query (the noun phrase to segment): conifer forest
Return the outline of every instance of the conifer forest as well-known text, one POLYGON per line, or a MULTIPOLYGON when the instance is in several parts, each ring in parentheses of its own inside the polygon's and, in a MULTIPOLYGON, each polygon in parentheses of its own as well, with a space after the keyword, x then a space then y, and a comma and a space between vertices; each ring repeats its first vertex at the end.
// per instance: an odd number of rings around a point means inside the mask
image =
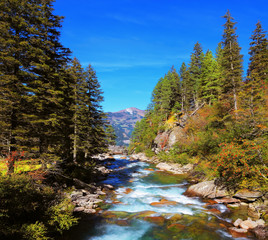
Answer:
MULTIPOLYGON (((225 23, 222 27, 222 39, 217 48, 204 52, 200 41, 195 44, 187 62, 183 62, 178 70, 174 66, 156 83, 144 118, 136 123, 128 149, 110 151, 108 146, 115 145, 115 131, 108 121, 102 106, 104 100, 102 88, 92 64, 84 66, 61 41, 61 31, 64 17, 54 14, 54 0, 0 0, 0 192, 0 239, 28 239, 32 240, 67 239, 64 234, 77 225, 84 216, 78 214, 98 214, 107 209, 109 204, 122 202, 113 199, 105 205, 105 197, 115 193, 114 187, 106 183, 114 160, 113 154, 124 154, 123 159, 143 153, 147 158, 170 164, 189 165, 194 166, 186 180, 190 182, 215 181, 215 185, 225 187, 230 193, 245 189, 260 193, 264 203, 268 198, 268 63, 268 43, 267 34, 259 20, 254 29, 249 29, 252 33, 247 51, 250 57, 247 69, 243 68, 243 57, 237 33, 239 26, 228 9, 223 17, 225 23), (80 204, 82 197, 94 198, 90 208, 80 204), (171 140, 173 132, 175 137, 171 140)), ((160 235, 144 235, 144 239, 172 239, 167 236, 174 236, 173 227, 184 229, 174 220, 169 227, 165 238, 160 235)), ((258 210, 259 218, 265 221, 267 234, 268 212, 267 208, 258 210)), ((120 226, 130 226, 131 219, 122 218, 125 213, 121 210, 120 226)), ((153 224, 160 225, 156 216, 139 216, 153 224)), ((106 211, 107 222, 111 225, 112 218, 106 211)), ((158 202, 159 206, 167 200, 163 199, 158 202)), ((170 224, 171 218, 162 222, 170 224)), ((219 239, 203 237, 199 239, 219 239)), ((129 178, 128 183, 135 180, 129 178)), ((120 170, 126 169, 120 165, 120 170)))

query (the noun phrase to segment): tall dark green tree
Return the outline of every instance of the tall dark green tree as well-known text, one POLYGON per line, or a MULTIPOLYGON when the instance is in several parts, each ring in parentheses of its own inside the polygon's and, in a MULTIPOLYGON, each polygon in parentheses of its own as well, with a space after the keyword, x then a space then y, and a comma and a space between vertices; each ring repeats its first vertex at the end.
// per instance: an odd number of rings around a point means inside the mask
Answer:
POLYGON ((211 51, 207 51, 202 61, 201 74, 201 83, 202 83, 200 87, 200 98, 204 101, 211 105, 212 103, 217 101, 219 96, 220 90, 220 78, 219 80, 220 75, 220 71, 219 66, 211 51))
POLYGON ((180 78, 181 92, 181 111, 188 111, 190 107, 191 92, 190 85, 189 80, 190 82, 189 73, 189 72, 185 63, 183 62, 180 68, 179 74, 180 78))
POLYGON ((249 55, 250 53, 250 61, 249 63, 247 80, 244 85, 243 92, 241 93, 243 101, 242 102, 244 108, 249 110, 250 114, 251 124, 255 125, 258 124, 264 123, 266 117, 264 112, 267 107, 266 103, 267 99, 268 72, 268 41, 266 37, 266 32, 263 30, 260 22, 258 22, 254 31, 251 37, 252 41, 250 44, 249 55))
POLYGON ((223 81, 221 85, 222 87, 222 93, 226 99, 228 99, 237 116, 238 104, 238 94, 242 81, 242 56, 240 53, 241 48, 239 46, 237 39, 235 23, 233 18, 228 10, 226 14, 223 16, 226 20, 224 26, 224 30, 222 44, 223 47, 222 66, 224 76, 223 77, 223 81))
POLYGON ((202 60, 204 56, 203 51, 201 45, 197 42, 194 47, 193 52, 191 55, 191 59, 188 70, 189 70, 189 91, 191 96, 190 101, 192 107, 198 107, 200 103, 200 87, 202 83, 201 82, 201 72, 202 60))
MULTIPOLYGON (((56 146, 60 140, 61 116, 62 111, 60 111, 64 96, 62 91, 65 84, 61 77, 61 70, 67 59, 70 50, 63 47, 59 41, 61 22, 62 18, 53 14, 52 0, 43 1, 39 0, 26 0, 18 1, 13 0, 9 1, 1 1, 0 4, 1 11, 0 15, 1 27, 0 44, 1 50, 1 62, 0 66, 1 78, 1 111, 1 122, 7 127, 3 134, 5 139, 3 148, 10 153, 30 147, 33 149, 38 149, 38 154, 42 154, 48 152, 49 144, 56 146)), ((9 167, 9 172, 12 173, 14 169, 14 160, 9 167)))

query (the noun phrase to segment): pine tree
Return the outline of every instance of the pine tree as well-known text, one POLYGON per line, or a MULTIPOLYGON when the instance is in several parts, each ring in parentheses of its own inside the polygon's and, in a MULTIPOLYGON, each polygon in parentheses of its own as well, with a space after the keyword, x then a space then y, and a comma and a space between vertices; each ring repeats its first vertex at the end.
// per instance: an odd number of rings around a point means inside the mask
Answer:
POLYGON ((90 64, 85 71, 85 81, 86 85, 84 94, 85 98, 84 103, 85 110, 83 113, 84 118, 83 122, 85 123, 83 130, 83 140, 84 138, 83 144, 84 152, 86 156, 100 153, 106 150, 107 148, 105 130, 105 126, 107 125, 106 118, 107 118, 102 109, 101 103, 103 100, 103 91, 102 91, 95 71, 90 64))
MULTIPOLYGON (((0 66, 1 78, 1 112, 1 125, 6 127, 4 133, 5 144, 4 149, 10 153, 24 149, 38 149, 39 154, 48 152, 48 144, 56 146, 61 138, 61 132, 60 130, 62 117, 58 115, 62 113, 62 108, 61 104, 64 97, 63 90, 65 84, 62 80, 61 75, 61 70, 66 61, 69 51, 60 44, 59 39, 60 34, 58 30, 62 18, 53 14, 52 0, 43 1, 33 0, 28 0, 16 1, 12 0, 7 2, 1 1, 0 4, 1 11, 0 15, 1 27, 0 43, 1 51, 1 62, 0 66)), ((9 173, 14 172, 14 160, 9 167, 9 173)))
POLYGON ((109 125, 105 128, 106 141, 107 145, 116 145, 116 139, 117 137, 115 133, 115 130, 111 124, 107 124, 109 125))
POLYGON ((224 30, 223 39, 222 43, 223 47, 222 67, 224 76, 222 84, 222 95, 230 101, 231 95, 233 99, 231 105, 235 111, 236 117, 237 115, 238 105, 238 101, 237 97, 238 93, 242 80, 242 56, 240 53, 241 48, 239 46, 237 39, 235 24, 233 17, 231 17, 229 9, 224 17, 226 19, 226 23, 224 25, 224 30))
POLYGON ((180 78, 181 90, 181 111, 188 111, 190 107, 190 100, 191 96, 190 87, 189 80, 190 82, 189 73, 189 72, 185 63, 183 62, 180 68, 179 74, 180 78))
POLYGON ((220 89, 220 84, 219 79, 220 73, 219 66, 216 60, 215 60, 211 51, 207 51, 204 58, 202 62, 201 73, 201 79, 200 94, 201 99, 202 99, 210 105, 214 102, 218 100, 220 89))
POLYGON ((243 101, 244 108, 249 110, 250 114, 249 115, 252 124, 256 125, 258 123, 260 124, 264 122, 265 117, 265 110, 267 107, 266 103, 267 97, 268 73, 268 42, 266 36, 266 32, 263 30, 260 22, 258 22, 252 36, 251 37, 252 41, 250 44, 250 50, 249 52, 250 56, 250 60, 248 70, 248 75, 247 80, 244 85, 243 92, 241 93, 243 101))
POLYGON ((189 88, 191 95, 190 102, 193 108, 194 107, 198 107, 200 102, 200 96, 201 74, 201 66, 202 60, 204 56, 203 51, 201 46, 198 41, 194 46, 194 50, 192 54, 191 55, 191 60, 189 66, 189 88))

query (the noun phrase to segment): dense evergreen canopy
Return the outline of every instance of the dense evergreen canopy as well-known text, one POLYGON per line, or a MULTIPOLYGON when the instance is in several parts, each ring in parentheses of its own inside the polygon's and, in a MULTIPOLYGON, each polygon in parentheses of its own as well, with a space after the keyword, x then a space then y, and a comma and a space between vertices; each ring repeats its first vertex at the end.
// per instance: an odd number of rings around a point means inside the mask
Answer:
MULTIPOLYGON (((69 64, 70 50, 62 45, 59 40, 62 17, 53 14, 53 0, 11 0, 9 1, 0 1, 0 23, 1 27, 0 40, 0 75, 1 79, 0 92, 0 146, 2 154, 7 156, 15 152, 27 151, 28 156, 41 159, 45 168, 46 163, 59 159, 69 162, 76 161, 78 152, 83 157, 104 151, 106 145, 105 134, 105 117, 100 104, 103 100, 101 89, 94 70, 90 65, 85 71, 76 58, 69 64)), ((14 161, 9 163, 9 173, 14 172, 14 161)))

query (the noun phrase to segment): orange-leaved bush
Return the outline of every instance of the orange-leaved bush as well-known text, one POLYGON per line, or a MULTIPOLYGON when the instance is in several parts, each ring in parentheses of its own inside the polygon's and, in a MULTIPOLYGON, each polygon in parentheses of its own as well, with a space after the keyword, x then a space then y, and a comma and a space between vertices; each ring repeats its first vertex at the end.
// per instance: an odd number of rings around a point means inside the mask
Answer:
POLYGON ((227 143, 221 143, 219 152, 216 156, 216 161, 215 170, 218 172, 219 176, 223 183, 227 183, 230 187, 236 188, 240 186, 242 182, 255 180, 260 186, 264 183, 267 182, 268 168, 264 160, 264 155, 263 157, 262 150, 266 142, 264 141, 257 144, 256 142, 248 140, 235 140, 235 141, 227 143))

